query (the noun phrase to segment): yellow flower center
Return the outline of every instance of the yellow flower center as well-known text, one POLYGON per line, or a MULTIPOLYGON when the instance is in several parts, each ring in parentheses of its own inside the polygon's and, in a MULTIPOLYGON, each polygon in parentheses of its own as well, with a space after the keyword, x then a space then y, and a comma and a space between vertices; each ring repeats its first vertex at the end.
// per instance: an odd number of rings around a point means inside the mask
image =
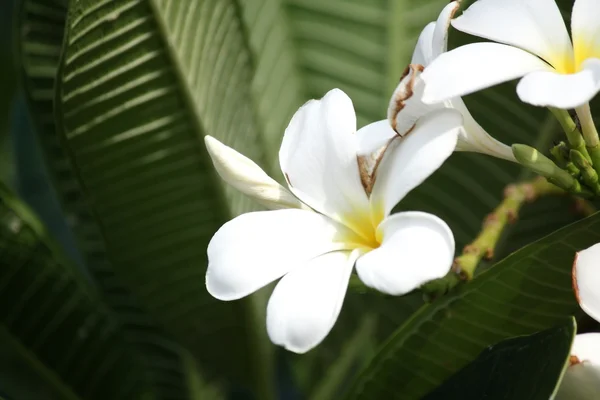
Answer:
POLYGON ((378 248, 381 244, 383 240, 383 236, 379 226, 384 217, 383 207, 374 207, 370 210, 365 210, 341 217, 342 222, 352 230, 352 234, 347 235, 343 240, 353 248, 359 248, 368 251, 378 248))
POLYGON ((582 66, 584 61, 590 58, 600 58, 600 48, 586 38, 579 38, 573 42, 573 54, 558 54, 550 60, 552 65, 556 71, 562 74, 571 74, 579 72, 584 68, 582 66))

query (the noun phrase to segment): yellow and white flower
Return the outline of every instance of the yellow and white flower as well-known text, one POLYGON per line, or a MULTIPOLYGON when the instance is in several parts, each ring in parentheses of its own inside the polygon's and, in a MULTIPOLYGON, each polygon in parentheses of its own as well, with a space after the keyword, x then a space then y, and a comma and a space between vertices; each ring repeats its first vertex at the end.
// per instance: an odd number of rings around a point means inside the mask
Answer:
POLYGON ((411 133, 401 140, 395 140, 384 150, 363 157, 360 147, 368 136, 389 136, 390 126, 385 120, 368 125, 356 132, 356 117, 351 100, 341 90, 331 90, 320 100, 308 101, 294 116, 285 132, 279 155, 280 165, 289 189, 278 184, 253 162, 210 136, 206 136, 206 145, 217 171, 224 180, 272 210, 243 214, 224 224, 214 235, 208 247, 209 266, 206 276, 206 286, 210 294, 221 300, 235 300, 248 295, 275 280, 281 278, 269 300, 267 311, 267 331, 273 342, 297 353, 306 352, 321 342, 332 328, 339 314, 353 268, 364 284, 391 295, 406 294, 430 280, 444 276, 450 269, 454 253, 454 240, 450 228, 438 217, 422 212, 403 212, 390 215, 392 209, 407 193, 420 184, 448 158, 455 147, 462 119, 456 110, 439 110, 419 119, 411 133))
POLYGON ((600 0, 575 0, 572 11, 571 26, 572 42, 558 7, 554 0, 478 0, 459 17, 452 21, 453 27, 463 32, 500 43, 476 43, 462 46, 441 55, 427 68, 422 77, 426 83, 423 100, 428 103, 435 103, 474 92, 503 82, 522 77, 517 87, 517 93, 522 101, 530 104, 565 109, 577 108, 588 103, 600 89, 600 0))

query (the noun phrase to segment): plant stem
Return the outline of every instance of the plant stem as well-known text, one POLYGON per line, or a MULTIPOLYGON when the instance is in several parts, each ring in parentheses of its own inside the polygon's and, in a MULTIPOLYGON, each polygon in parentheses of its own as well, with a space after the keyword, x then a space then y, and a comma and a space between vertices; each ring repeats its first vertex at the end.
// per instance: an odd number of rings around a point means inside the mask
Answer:
POLYGON ((589 160, 591 160, 586 148, 586 142, 576 124, 566 110, 550 107, 549 109, 558 121, 565 132, 566 136, 571 148, 577 150, 589 160))
MULTIPOLYGON (((486 217, 479 235, 469 244, 464 248, 462 254, 455 259, 451 271, 443 278, 428 283, 421 288, 429 297, 436 297, 446 293, 461 282, 471 280, 477 267, 482 259, 493 259, 494 252, 500 238, 506 227, 517 220, 518 213, 524 204, 532 202, 543 196, 568 194, 565 191, 550 183, 543 178, 537 177, 532 180, 516 184, 510 184, 505 188, 503 201, 486 217)), ((590 203, 577 197, 575 210, 586 215, 596 211, 590 203)))
POLYGON ((584 140, 594 169, 600 175, 600 140, 591 113, 589 103, 585 103, 585 104, 575 109, 580 122, 584 140))

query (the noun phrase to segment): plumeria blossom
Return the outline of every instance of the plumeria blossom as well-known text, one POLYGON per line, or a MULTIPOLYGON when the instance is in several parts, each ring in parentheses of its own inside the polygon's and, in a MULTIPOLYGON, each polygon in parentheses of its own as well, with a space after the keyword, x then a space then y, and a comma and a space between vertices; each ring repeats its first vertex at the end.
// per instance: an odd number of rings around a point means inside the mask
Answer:
MULTIPOLYGON (((556 400, 592 400, 600 398, 600 333, 577 334, 571 352, 571 358, 557 395, 556 400)), ((600 243, 576 253, 572 272, 573 286, 576 298, 583 310, 590 316, 600 322, 600 243)))
POLYGON ((434 103, 480 90, 503 82, 522 77, 517 87, 517 93, 522 101, 538 106, 546 106, 564 109, 576 108, 585 104, 597 94, 600 87, 600 0, 575 0, 572 11, 571 26, 572 42, 558 7, 554 0, 478 0, 459 17, 452 21, 452 25, 460 31, 500 43, 475 43, 459 47, 440 56, 429 66, 422 76, 426 84, 423 98, 426 103, 434 103))
POLYGON ((207 291, 216 298, 227 301, 241 298, 280 278, 269 300, 267 310, 267 331, 273 342, 297 353, 306 352, 321 342, 332 328, 339 314, 353 268, 365 285, 391 295, 403 295, 430 280, 444 276, 451 266, 454 253, 454 240, 450 228, 438 217, 422 212, 405 212, 389 215, 395 204, 436 170, 453 152, 462 120, 460 113, 453 110, 440 110, 419 120, 410 135, 373 154, 361 157, 359 147, 365 136, 389 136, 390 126, 385 120, 368 125, 356 132, 356 118, 351 99, 338 89, 329 92, 320 100, 309 101, 296 112, 285 132, 278 158, 289 188, 279 185, 252 161, 210 136, 206 136, 205 143, 217 171, 224 180, 271 210, 242 214, 223 225, 212 238, 207 249, 209 263, 206 279, 207 291))
POLYGON ((436 22, 429 23, 421 33, 414 51, 410 64, 406 69, 398 85, 391 98, 388 110, 388 118, 394 130, 399 136, 403 136, 409 132, 419 118, 434 110, 442 108, 449 108, 457 110, 463 115, 463 125, 461 129, 456 149, 458 151, 470 151, 483 153, 508 160, 515 161, 511 148, 492 138, 475 120, 460 97, 451 98, 437 104, 425 104, 422 99, 425 84, 421 78, 421 73, 438 57, 447 51, 448 29, 453 16, 460 6, 459 1, 454 1, 444 7, 436 22))

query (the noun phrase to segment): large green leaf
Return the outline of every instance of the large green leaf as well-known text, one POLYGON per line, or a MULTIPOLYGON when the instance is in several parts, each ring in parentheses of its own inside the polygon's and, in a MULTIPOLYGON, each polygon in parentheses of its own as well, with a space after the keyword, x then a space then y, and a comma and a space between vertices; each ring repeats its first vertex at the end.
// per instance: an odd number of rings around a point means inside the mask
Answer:
POLYGON ((45 233, 38 220, 2 186, 0 186, 0 332, 3 344, 11 347, 21 360, 35 370, 48 387, 63 399, 137 399, 152 398, 153 388, 143 372, 145 367, 142 358, 130 348, 114 316, 101 302, 87 282, 76 268, 63 260, 61 256, 45 238, 45 233))
POLYGON ((515 399, 546 400, 551 398, 557 389, 563 374, 568 364, 571 348, 576 332, 576 325, 573 318, 569 318, 561 325, 527 336, 508 339, 485 349, 475 360, 426 396, 423 400, 440 400, 453 399, 474 400, 511 400, 515 399))
POLYGON ((395 332, 355 383, 348 398, 355 399, 385 398, 387 394, 398 392, 403 394, 403 399, 420 398, 474 358, 486 346, 512 336, 528 334, 550 327, 566 316, 580 313, 571 285, 571 267, 575 252, 600 241, 600 212, 568 226, 515 252, 482 274, 471 282, 460 287, 455 292, 421 308, 415 315, 395 332))
POLYGON ((160 398, 179 399, 188 398, 185 382, 187 371, 181 358, 182 350, 166 336, 156 323, 141 307, 113 270, 107 255, 102 236, 93 217, 74 173, 71 169, 66 153, 59 143, 53 112, 54 85, 59 59, 67 10, 65 0, 21 0, 19 5, 16 34, 19 64, 22 80, 33 120, 36 124, 37 135, 45 152, 47 164, 67 215, 67 219, 77 236, 85 257, 86 265, 99 287, 101 297, 116 314, 126 339, 145 360, 146 370, 158 389, 157 394, 160 398))
POLYGON ((209 296, 203 285, 206 265, 206 244, 221 223, 231 216, 252 209, 252 202, 229 189, 223 191, 204 148, 203 134, 212 134, 260 162, 269 158, 262 150, 262 126, 255 110, 251 54, 240 23, 240 10, 233 1, 212 0, 191 2, 141 1, 73 1, 69 4, 63 57, 61 62, 55 103, 61 140, 100 230, 107 254, 118 277, 142 303, 144 307, 201 360, 202 367, 239 379, 253 380, 265 398, 269 396, 269 358, 264 346, 263 321, 255 316, 265 312, 260 298, 223 304, 209 296))

